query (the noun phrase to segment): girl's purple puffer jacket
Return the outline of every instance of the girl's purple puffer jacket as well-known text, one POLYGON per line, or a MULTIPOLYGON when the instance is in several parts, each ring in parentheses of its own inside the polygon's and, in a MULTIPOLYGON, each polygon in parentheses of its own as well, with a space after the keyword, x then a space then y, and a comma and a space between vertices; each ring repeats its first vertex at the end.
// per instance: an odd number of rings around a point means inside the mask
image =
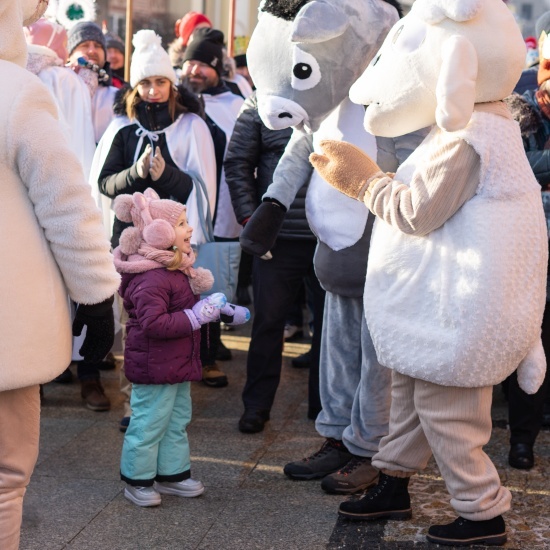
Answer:
POLYGON ((188 317, 183 310, 192 308, 199 300, 199 296, 193 294, 187 276, 180 271, 169 271, 163 268, 137 273, 123 273, 121 286, 119 292, 124 301, 124 305, 129 317, 126 327, 127 333, 124 357, 124 368, 126 376, 131 382, 141 384, 172 384, 188 381, 197 381, 202 379, 202 369, 200 359, 200 330, 193 330, 188 317))

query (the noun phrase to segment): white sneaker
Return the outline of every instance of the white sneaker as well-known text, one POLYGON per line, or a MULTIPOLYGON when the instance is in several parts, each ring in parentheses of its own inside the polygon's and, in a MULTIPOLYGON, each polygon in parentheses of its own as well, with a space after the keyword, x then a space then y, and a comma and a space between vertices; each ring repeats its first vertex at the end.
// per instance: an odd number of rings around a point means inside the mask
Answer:
POLYGON ((155 487, 158 492, 162 494, 173 495, 183 497, 195 497, 200 495, 204 492, 205 488, 201 481, 194 480, 190 478, 179 482, 155 482, 155 487))
POLYGON ((153 486, 145 487, 127 485, 124 491, 124 496, 136 505, 144 507, 157 506, 161 504, 161 496, 153 486))

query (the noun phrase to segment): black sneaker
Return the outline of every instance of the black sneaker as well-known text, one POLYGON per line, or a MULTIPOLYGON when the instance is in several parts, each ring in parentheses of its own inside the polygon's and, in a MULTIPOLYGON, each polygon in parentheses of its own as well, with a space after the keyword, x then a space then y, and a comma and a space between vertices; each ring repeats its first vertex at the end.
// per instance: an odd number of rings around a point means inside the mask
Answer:
POLYGON ((321 488, 326 492, 330 494, 354 494, 365 490, 376 483, 380 471, 371 465, 371 458, 358 456, 353 456, 351 460, 342 468, 336 472, 328 475, 321 481, 321 488))
POLYGON ((365 520, 369 521, 383 519, 405 520, 412 518, 412 512, 410 504, 410 497, 408 491, 409 477, 401 478, 380 473, 379 480, 376 486, 372 487, 364 496, 357 500, 349 500, 340 504, 339 511, 339 516, 352 520, 365 520))
POLYGON ((350 461, 353 456, 346 448, 342 441, 336 440, 328 437, 320 449, 310 456, 300 460, 286 464, 284 468, 284 472, 289 478, 297 480, 306 480, 323 478, 325 476, 338 470, 350 461))
POLYGON ((503 545, 507 539, 505 523, 501 515, 489 520, 479 521, 474 521, 459 517, 453 522, 449 524, 431 526, 426 537, 429 542, 450 546, 470 546, 475 545, 498 546, 503 545))

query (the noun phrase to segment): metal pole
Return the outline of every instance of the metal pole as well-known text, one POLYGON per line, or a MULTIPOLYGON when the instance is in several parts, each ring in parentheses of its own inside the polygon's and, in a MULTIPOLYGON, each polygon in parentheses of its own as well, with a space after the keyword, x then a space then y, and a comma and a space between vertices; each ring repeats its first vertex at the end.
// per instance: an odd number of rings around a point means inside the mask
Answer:
POLYGON ((133 5, 133 0, 126 0, 126 16, 125 39, 125 61, 124 78, 126 82, 130 82, 130 69, 131 57, 132 45, 133 27, 132 23, 133 5))
POLYGON ((236 4, 236 0, 230 0, 229 11, 229 28, 227 44, 227 52, 229 57, 233 57, 234 51, 234 34, 235 18, 236 4))

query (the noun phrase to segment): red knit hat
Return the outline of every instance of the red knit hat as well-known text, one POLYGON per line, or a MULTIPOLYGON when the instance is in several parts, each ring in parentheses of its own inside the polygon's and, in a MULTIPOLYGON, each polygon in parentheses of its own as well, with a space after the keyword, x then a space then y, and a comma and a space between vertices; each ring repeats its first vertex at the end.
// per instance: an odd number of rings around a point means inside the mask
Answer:
POLYGON ((210 27, 212 27, 212 23, 204 14, 192 11, 190 11, 182 18, 176 21, 175 28, 175 33, 177 37, 179 37, 183 45, 187 46, 189 38, 198 25, 202 24, 206 24, 210 27))

